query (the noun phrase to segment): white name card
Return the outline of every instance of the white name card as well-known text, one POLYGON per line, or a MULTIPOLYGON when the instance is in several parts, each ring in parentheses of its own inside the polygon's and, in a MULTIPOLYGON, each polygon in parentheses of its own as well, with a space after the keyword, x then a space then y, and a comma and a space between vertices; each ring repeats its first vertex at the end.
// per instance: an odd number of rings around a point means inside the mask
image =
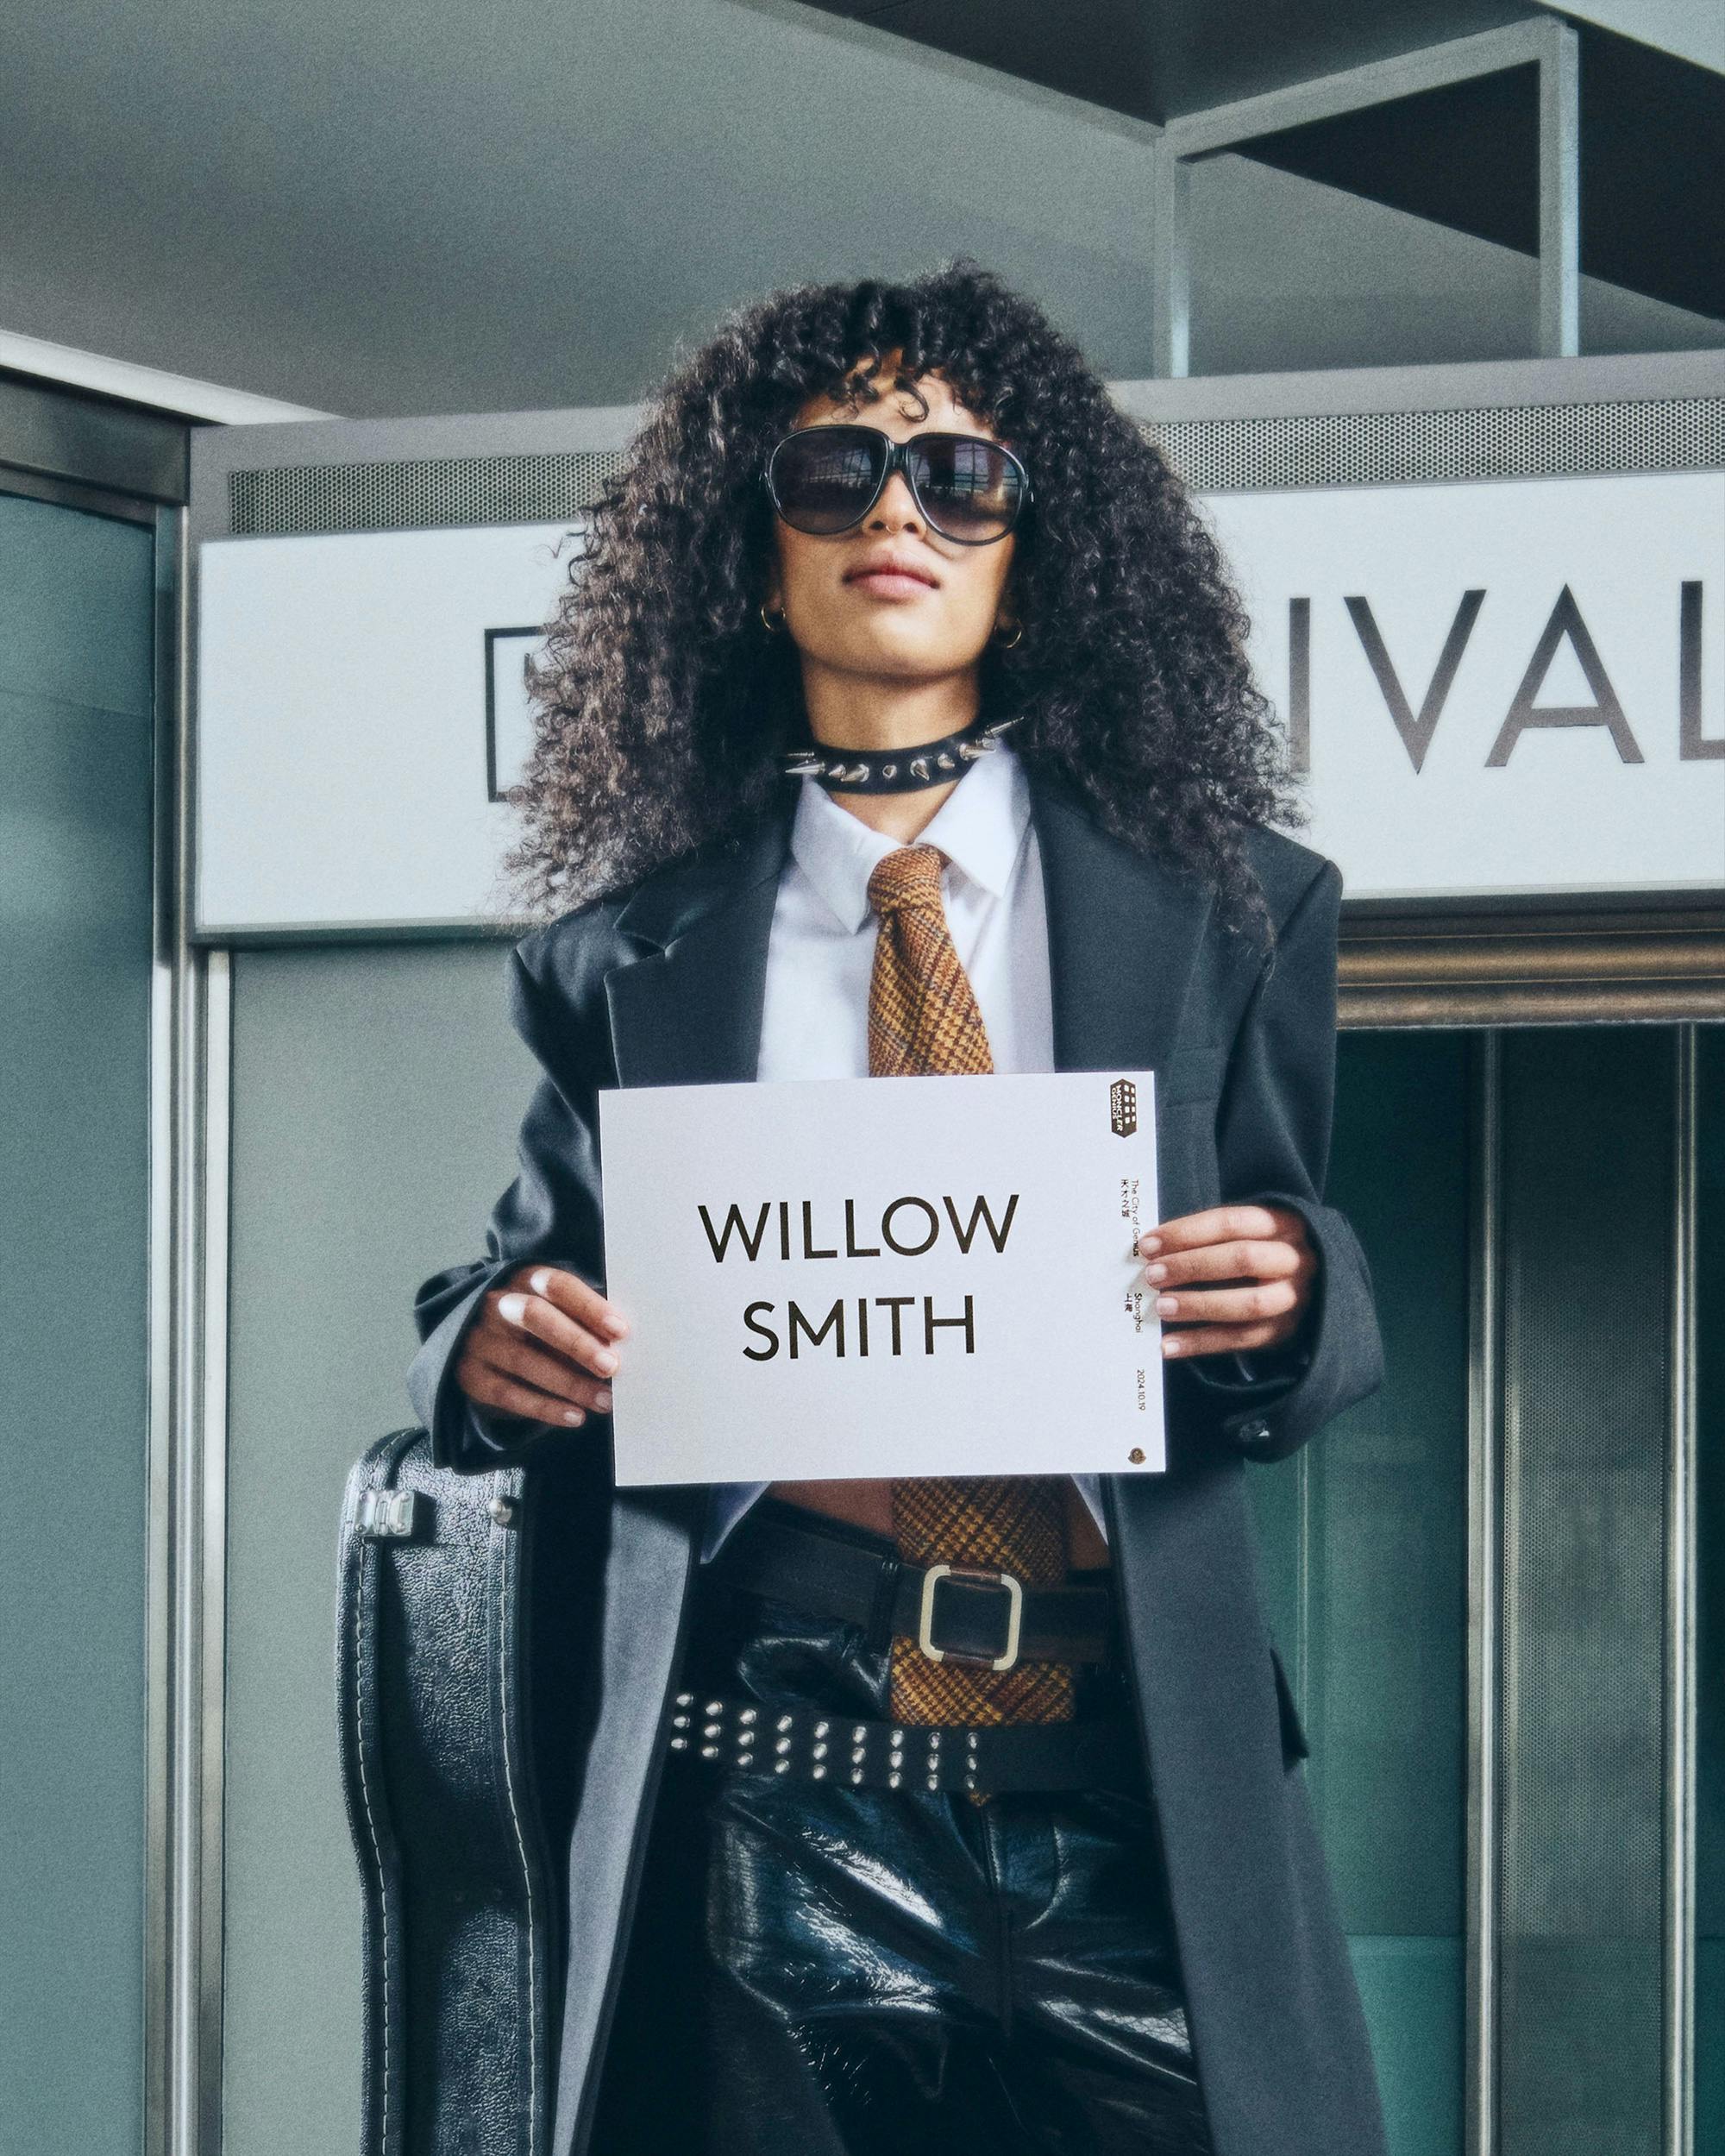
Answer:
POLYGON ((612 1392, 617 1477, 624 1486, 939 1474, 1157 1472, 1165 1466, 1160 1329, 1135 1241, 1157 1218, 1152 1072, 819 1080, 613 1090, 600 1093, 608 1296, 632 1326, 612 1392))

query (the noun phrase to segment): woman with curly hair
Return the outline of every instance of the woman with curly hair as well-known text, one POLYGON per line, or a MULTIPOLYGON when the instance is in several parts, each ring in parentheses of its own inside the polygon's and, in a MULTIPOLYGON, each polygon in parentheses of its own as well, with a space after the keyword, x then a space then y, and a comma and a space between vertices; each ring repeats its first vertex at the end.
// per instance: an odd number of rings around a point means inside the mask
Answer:
POLYGON ((411 1391, 443 1465, 523 1461, 559 1494, 534 1553, 537 1695, 541 1774, 568 1859, 555 2140, 567 2152, 1169 2152, 1170 2156, 1375 2156, 1383 2132, 1363 2017, 1300 1766, 1306 1739, 1258 1605, 1243 1469, 1288 1455, 1382 1374, 1368 1272, 1347 1222, 1321 1198, 1333 1102, 1338 871, 1272 825, 1300 817, 1273 718, 1249 678, 1241 610, 1211 539, 1163 458, 1034 305, 964 261, 914 281, 794 288, 735 316, 668 383, 599 508, 533 682, 540 715, 512 869, 544 921, 513 952, 512 1015, 543 1070, 485 1258, 423 1285, 411 1391), (882 1478, 628 1492, 611 1479, 607 1417, 629 1325, 605 1297, 597 1093, 616 1084, 1154 1067, 1163 1218, 1139 1245, 1164 1328, 1168 1469, 1157 1476, 882 1478))

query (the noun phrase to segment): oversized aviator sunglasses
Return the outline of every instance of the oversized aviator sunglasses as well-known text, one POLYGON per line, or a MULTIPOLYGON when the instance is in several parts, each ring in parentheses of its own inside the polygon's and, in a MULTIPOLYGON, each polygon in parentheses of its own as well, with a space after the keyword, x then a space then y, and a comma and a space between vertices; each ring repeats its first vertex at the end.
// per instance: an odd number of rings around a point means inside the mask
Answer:
POLYGON ((935 431, 900 441, 878 429, 853 423, 799 429, 778 443, 768 461, 763 481, 776 512, 790 527, 812 536, 836 536, 862 521, 897 471, 902 471, 916 505, 932 530, 962 545, 982 545, 999 541, 1012 531, 1032 498, 1029 474, 1019 458, 1000 443, 976 437, 935 431))

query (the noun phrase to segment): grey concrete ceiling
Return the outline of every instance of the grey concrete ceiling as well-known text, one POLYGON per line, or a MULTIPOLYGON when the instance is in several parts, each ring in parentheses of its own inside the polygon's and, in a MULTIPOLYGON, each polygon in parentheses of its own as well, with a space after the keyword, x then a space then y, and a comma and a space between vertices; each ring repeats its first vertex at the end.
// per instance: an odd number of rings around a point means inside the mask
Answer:
MULTIPOLYGON (((289 10, 262 0, 6 0, 0 39, 0 328, 354 416, 631 401, 725 308, 791 280, 901 273, 966 250, 1037 295, 1116 378, 1150 372, 1150 134, 1142 125, 784 0, 530 0, 476 13, 464 0, 304 0, 289 10)), ((1206 170, 1197 288, 1197 363, 1209 368, 1505 355, 1528 349, 1526 263, 1502 250, 1298 179, 1223 160, 1206 170)), ((1716 326, 1603 292, 1590 295, 1594 343, 1610 349, 1722 341, 1716 326)))

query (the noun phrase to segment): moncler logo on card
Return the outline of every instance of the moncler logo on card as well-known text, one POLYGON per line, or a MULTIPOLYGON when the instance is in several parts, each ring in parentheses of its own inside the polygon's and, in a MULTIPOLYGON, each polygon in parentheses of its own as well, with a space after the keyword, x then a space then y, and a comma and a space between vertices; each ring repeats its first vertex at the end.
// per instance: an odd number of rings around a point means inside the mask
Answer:
POLYGON ((1138 1128, 1136 1086, 1131 1080, 1121 1079, 1113 1083, 1110 1089, 1110 1126, 1115 1135, 1130 1138, 1138 1128))

